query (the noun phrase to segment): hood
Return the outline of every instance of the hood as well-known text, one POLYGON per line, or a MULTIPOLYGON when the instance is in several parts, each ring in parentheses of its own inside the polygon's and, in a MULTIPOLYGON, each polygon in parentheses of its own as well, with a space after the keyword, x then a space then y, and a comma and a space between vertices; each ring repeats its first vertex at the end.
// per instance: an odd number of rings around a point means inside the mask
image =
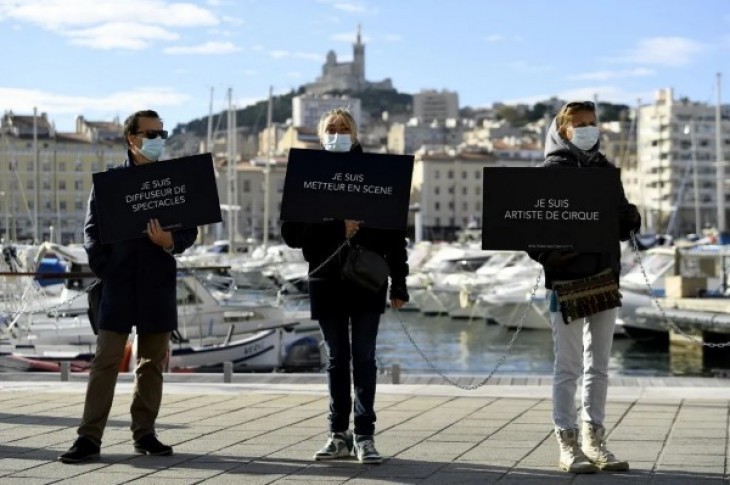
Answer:
POLYGON ((550 162, 571 161, 579 166, 584 166, 592 164, 599 165, 604 165, 608 163, 607 159, 600 152, 600 138, 594 147, 587 151, 583 151, 579 149, 569 141, 561 137, 557 128, 557 117, 553 119, 546 135, 544 152, 546 163, 550 162))

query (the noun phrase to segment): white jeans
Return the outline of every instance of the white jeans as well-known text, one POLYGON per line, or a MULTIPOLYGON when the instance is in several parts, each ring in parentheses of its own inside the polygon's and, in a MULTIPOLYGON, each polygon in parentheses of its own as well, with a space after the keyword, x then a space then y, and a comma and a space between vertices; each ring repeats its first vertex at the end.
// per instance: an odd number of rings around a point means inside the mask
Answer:
POLYGON ((598 425, 603 425, 607 396, 609 359, 612 345, 615 322, 617 317, 617 307, 590 316, 582 320, 576 320, 566 325, 560 312, 550 314, 555 355, 553 389, 553 419, 555 426, 561 429, 578 428, 575 400, 578 379, 583 375, 582 404, 582 420, 598 425))

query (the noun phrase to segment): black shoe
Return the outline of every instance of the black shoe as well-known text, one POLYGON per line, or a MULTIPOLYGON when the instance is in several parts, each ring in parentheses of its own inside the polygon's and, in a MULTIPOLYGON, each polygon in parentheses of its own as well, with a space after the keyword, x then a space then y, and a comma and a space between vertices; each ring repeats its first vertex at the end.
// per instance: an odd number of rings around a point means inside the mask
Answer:
POLYGON ((134 448, 136 453, 153 455, 154 456, 168 456, 173 454, 173 447, 163 444, 157 439, 156 435, 151 433, 144 436, 134 443, 134 448))
POLYGON ((91 439, 85 436, 79 436, 69 450, 58 457, 58 460, 67 464, 79 463, 87 461, 95 460, 100 458, 100 446, 96 445, 91 439))

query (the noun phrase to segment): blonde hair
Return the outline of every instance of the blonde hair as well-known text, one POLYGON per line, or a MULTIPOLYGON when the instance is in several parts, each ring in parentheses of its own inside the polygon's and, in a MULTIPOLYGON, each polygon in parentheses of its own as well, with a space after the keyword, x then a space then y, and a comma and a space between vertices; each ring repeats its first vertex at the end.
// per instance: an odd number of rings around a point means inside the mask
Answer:
POLYGON ((321 118, 318 125, 318 130, 317 130, 320 141, 324 141, 325 139, 326 131, 329 119, 333 117, 336 118, 341 118, 350 131, 353 145, 359 143, 358 138, 357 126, 354 118, 346 108, 334 108, 324 113, 321 118))
POLYGON ((565 104, 558 113, 556 117, 556 127, 559 134, 563 137, 565 137, 567 127, 571 125, 573 121, 573 116, 580 111, 588 111, 595 114, 596 111, 594 103, 590 101, 573 101, 565 104))

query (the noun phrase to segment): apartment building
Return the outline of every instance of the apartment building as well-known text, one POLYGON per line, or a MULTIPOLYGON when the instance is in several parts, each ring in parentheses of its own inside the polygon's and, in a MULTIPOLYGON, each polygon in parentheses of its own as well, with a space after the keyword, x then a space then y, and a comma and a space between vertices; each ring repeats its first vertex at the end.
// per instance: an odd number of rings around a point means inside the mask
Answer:
MULTIPOLYGON (((430 152, 420 151, 415 155, 411 192, 411 205, 419 207, 424 239, 436 239, 449 240, 454 239, 456 231, 470 224, 480 226, 482 215, 482 174, 484 166, 495 164, 496 160, 492 155, 457 153, 453 151, 430 152)), ((409 226, 415 226, 415 216, 412 212, 409 218, 409 226)))
MULTIPOLYGON (((697 228, 695 210, 699 211, 699 228, 717 227, 717 167, 715 106, 683 99, 674 99, 673 89, 659 89, 652 104, 641 106, 638 111, 638 160, 634 167, 630 162, 624 165, 624 186, 628 199, 640 206, 644 220, 645 230, 681 234, 694 232, 697 228), (697 197, 695 197, 695 167, 697 171, 697 197)), ((730 106, 724 106, 720 130, 724 164, 730 151, 730 106)), ((721 202, 726 213, 730 195, 728 191, 721 202)), ((727 189, 727 177, 730 173, 726 173, 725 189, 727 189)))
POLYGON ((57 132, 44 112, 35 117, 35 130, 37 143, 34 144, 34 115, 19 115, 9 111, 4 114, 0 123, 0 234, 9 239, 18 241, 49 240, 64 243, 78 243, 83 241, 83 227, 93 173, 122 162, 126 155, 122 137, 122 127, 117 121, 107 122, 88 121, 81 117, 77 118, 76 131, 68 133, 57 132))
POLYGON ((444 145, 455 147, 462 144, 465 128, 454 120, 449 120, 443 123, 436 123, 424 124, 416 119, 414 119, 406 123, 394 123, 389 127, 387 138, 387 146, 388 152, 398 154, 411 154, 415 152, 425 145, 444 145))
MULTIPOLYGON (((218 231, 215 238, 228 237, 228 219, 226 211, 232 206, 236 212, 237 222, 237 229, 236 240, 241 241, 251 238, 261 241, 263 236, 264 220, 264 209, 267 191, 265 186, 267 164, 265 158, 260 157, 239 162, 236 167, 237 184, 238 190, 233 196, 233 200, 228 201, 228 173, 225 167, 219 167, 218 189, 220 201, 224 208, 223 223, 219 228, 210 228, 209 231, 218 231)), ((286 158, 280 157, 274 157, 268 167, 269 171, 269 188, 268 192, 269 208, 269 237, 273 239, 279 238, 279 220, 284 183, 286 172, 286 158)), ((204 236, 205 241, 211 238, 204 236)))
POLYGON ((340 97, 325 95, 321 96, 307 95, 299 95, 292 98, 292 123, 294 127, 298 127, 305 128, 309 130, 316 131, 320 119, 324 113, 330 110, 338 108, 347 109, 353 117, 358 127, 362 127, 361 104, 361 100, 357 98, 353 98, 345 96, 340 97))
POLYGON ((429 123, 433 121, 437 121, 444 122, 448 119, 457 119, 459 116, 459 110, 458 93, 451 91, 422 90, 421 92, 413 95, 413 117, 424 123, 429 123))

